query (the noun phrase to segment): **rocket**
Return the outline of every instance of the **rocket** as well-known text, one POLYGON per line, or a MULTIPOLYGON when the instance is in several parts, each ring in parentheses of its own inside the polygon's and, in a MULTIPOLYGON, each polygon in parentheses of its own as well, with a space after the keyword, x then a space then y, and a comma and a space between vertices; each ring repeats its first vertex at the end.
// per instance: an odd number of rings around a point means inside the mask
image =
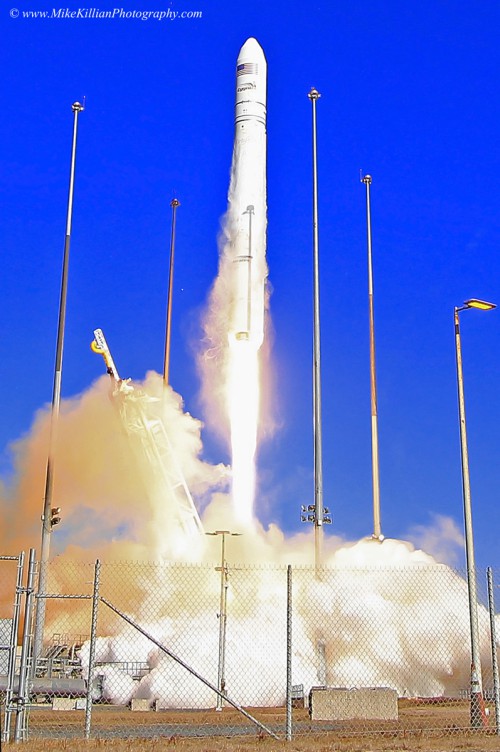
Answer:
POLYGON ((230 239, 228 254, 232 264, 232 300, 229 327, 230 341, 249 341, 258 349, 262 343, 264 332, 264 292, 267 267, 265 259, 266 237, 266 92, 267 65, 262 48, 254 38, 249 38, 242 47, 237 58, 236 73, 235 132, 231 176, 227 233, 230 239))
POLYGON ((241 138, 248 129, 244 125, 252 123, 262 125, 265 134, 266 119, 267 81, 267 65, 263 51, 256 39, 250 37, 242 47, 238 56, 236 68, 236 94, 235 119, 236 139, 241 138))

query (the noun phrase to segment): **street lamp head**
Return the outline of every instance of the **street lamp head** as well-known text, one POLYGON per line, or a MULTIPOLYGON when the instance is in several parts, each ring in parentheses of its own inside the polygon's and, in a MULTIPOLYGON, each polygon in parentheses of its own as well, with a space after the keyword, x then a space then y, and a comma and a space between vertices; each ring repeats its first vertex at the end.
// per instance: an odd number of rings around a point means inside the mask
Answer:
POLYGON ((473 308, 481 310, 491 310, 497 308, 496 304, 489 302, 477 299, 470 299, 464 302, 464 306, 467 308, 473 308))

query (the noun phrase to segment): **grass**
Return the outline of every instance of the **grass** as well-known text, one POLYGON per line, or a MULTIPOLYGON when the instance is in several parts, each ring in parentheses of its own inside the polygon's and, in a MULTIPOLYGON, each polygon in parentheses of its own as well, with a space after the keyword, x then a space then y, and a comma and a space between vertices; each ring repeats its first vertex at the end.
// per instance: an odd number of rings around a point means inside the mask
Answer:
POLYGON ((419 752, 498 752, 499 740, 497 736, 458 733, 454 734, 421 735, 415 734, 387 738, 384 734, 355 737, 343 737, 336 734, 309 735, 289 741, 276 741, 261 735, 243 739, 219 737, 208 739, 187 739, 174 736, 150 740, 93 740, 89 741, 77 740, 34 740, 24 743, 21 748, 22 752, 124 752, 233 752, 250 752, 255 749, 261 752, 394 752, 398 751, 419 752))
MULTIPOLYGON (((83 713, 76 711, 57 712, 42 708, 30 712, 31 740, 22 744, 21 752, 166 752, 249 752, 254 749, 263 752, 398 752, 499 752, 500 739, 492 730, 472 732, 463 730, 468 721, 468 703, 436 704, 432 705, 401 700, 399 722, 374 725, 366 722, 351 722, 341 731, 318 732, 317 728, 311 729, 307 711, 294 709, 294 722, 298 732, 291 741, 273 739, 256 729, 241 737, 229 736, 229 729, 242 724, 239 715, 230 708, 225 708, 221 714, 211 710, 196 712, 169 711, 133 713, 126 709, 108 707, 94 710, 92 732, 113 733, 140 733, 140 726, 153 727, 158 724, 158 733, 164 732, 170 726, 173 734, 144 739, 119 738, 84 740, 80 738, 48 739, 34 738, 35 734, 60 733, 83 735, 83 713), (176 735, 175 730, 187 724, 216 726, 217 736, 197 738, 176 735)), ((265 724, 281 729, 280 736, 285 732, 284 710, 280 708, 261 708, 251 711, 265 724)))

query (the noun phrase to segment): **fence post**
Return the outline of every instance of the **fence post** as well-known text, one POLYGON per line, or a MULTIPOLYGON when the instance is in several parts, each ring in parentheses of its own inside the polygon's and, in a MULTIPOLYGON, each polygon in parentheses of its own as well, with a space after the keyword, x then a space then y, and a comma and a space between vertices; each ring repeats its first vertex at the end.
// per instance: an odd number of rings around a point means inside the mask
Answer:
POLYGON ((16 743, 22 740, 26 740, 26 732, 25 721, 26 717, 25 710, 29 697, 29 655, 34 589, 35 573, 36 564, 35 557, 35 549, 31 548, 29 558, 23 632, 20 667, 19 674, 18 697, 16 716, 15 734, 14 739, 16 743))
POLYGON ((500 688, 497 657, 496 640, 495 610, 494 597, 494 588, 492 568, 488 566, 487 571, 488 597, 488 603, 490 622, 493 679, 494 689, 495 713, 495 720, 496 734, 500 736, 500 688))
POLYGON ((7 684, 5 698, 5 703, 4 726, 1 737, 2 741, 6 742, 10 742, 10 730, 12 711, 12 698, 14 693, 15 671, 19 618, 21 605, 22 585, 24 566, 25 553, 21 552, 17 558, 18 562, 16 585, 13 613, 9 646, 9 650, 7 680, 7 684))
POLYGON ((292 741, 292 568, 289 564, 287 567, 287 659, 286 657, 287 672, 286 683, 287 681, 286 694, 286 737, 287 741, 292 741))
POLYGON ((89 660, 87 684, 86 706, 85 719, 85 738, 89 740, 91 729, 92 703, 92 693, 95 663, 95 648, 97 627, 99 598, 100 576, 100 570, 101 564, 98 558, 95 564, 94 582, 92 604, 91 630, 89 650, 89 660))

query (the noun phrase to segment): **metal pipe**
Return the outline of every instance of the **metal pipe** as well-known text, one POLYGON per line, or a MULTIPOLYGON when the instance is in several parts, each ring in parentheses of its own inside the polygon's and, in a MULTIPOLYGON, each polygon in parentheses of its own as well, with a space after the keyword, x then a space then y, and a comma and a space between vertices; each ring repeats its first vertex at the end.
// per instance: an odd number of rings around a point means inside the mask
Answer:
POLYGON ((323 499, 321 405, 320 320, 319 275, 318 199, 317 146, 316 103, 321 94, 313 87, 308 95, 312 105, 312 151, 313 173, 313 414, 315 509, 314 520, 315 544, 315 570, 317 578, 322 565, 323 561, 323 521, 324 516, 323 499))
MULTIPOLYGON (((71 695, 77 697, 86 697, 86 685, 84 680, 68 677, 34 677, 30 676, 29 680, 31 692, 36 695, 59 696, 62 694, 71 695)), ((5 692, 8 685, 8 677, 4 675, 0 675, 0 692, 5 692)), ((18 673, 14 678, 13 689, 14 687, 14 693, 18 692, 20 678, 18 673)))
POLYGON ((164 360, 163 379, 164 387, 168 386, 169 382, 170 355, 171 345, 171 328, 172 310, 173 290, 174 268, 175 241, 176 231, 176 211, 180 203, 175 197, 170 203, 172 210, 171 240, 170 245, 169 277, 167 303, 166 328, 165 343, 164 360))
POLYGON ((372 246, 370 188, 373 178, 369 175, 365 175, 362 180, 366 187, 367 235, 368 261, 368 285, 369 319, 370 363, 371 424, 372 450, 372 484, 373 506, 373 538, 379 541, 383 540, 381 529, 380 502, 379 461, 378 438, 378 419, 376 373, 375 348, 374 308, 373 295, 372 246))
MULTIPOLYGON (((455 340, 459 416, 461 449, 462 479, 464 512, 467 576, 469 611, 471 643, 471 660, 472 664, 471 677, 471 687, 473 683, 472 678, 476 672, 479 691, 482 698, 482 677, 480 653, 477 602, 477 587, 474 548, 472 516, 470 482, 466 425, 462 357, 459 318, 459 312, 465 309, 455 307, 454 312, 455 340)), ((476 712, 471 720, 471 726, 482 726, 481 716, 476 712)))
POLYGON ((289 564, 287 567, 287 643, 286 664, 287 668, 286 679, 286 741, 292 741, 292 568, 289 564))
POLYGON ((19 675, 18 698, 14 739, 16 743, 26 739, 26 708, 29 698, 29 655, 32 612, 34 591, 35 573, 35 549, 31 548, 29 556, 28 573, 26 591, 26 595, 23 632, 19 675))
POLYGON ((488 603, 490 622, 492 661, 492 667, 494 691, 495 713, 495 730, 497 735, 500 735, 500 687, 498 663, 497 652, 497 644, 495 614, 494 589, 493 574, 492 568, 488 566, 487 571, 488 599, 488 603))
POLYGON ((220 591, 219 633, 218 677, 217 684, 220 694, 217 695, 217 702, 216 711, 222 711, 222 697, 225 692, 225 654, 226 622, 227 572, 225 561, 225 533, 221 533, 221 565, 220 570, 221 574, 220 591))
MULTIPOLYGON (((42 520, 41 550, 38 583, 38 594, 44 593, 46 588, 47 568, 50 555, 50 545, 52 528, 54 523, 52 516, 52 504, 58 421, 60 407, 63 357, 66 311, 69 259, 72 219, 78 125, 78 115, 85 108, 78 101, 71 106, 74 116, 66 225, 58 322, 55 365, 53 387, 49 443, 46 472, 44 502, 42 520)), ((34 642, 34 660, 41 655, 42 650, 45 615, 45 603, 44 599, 38 599, 37 605, 34 642)))
POLYGON ((22 552, 17 558, 18 562, 15 594, 13 610, 13 615, 9 645, 9 651, 7 675, 7 685, 5 695, 4 727, 1 736, 3 742, 10 742, 10 731, 12 711, 12 700, 14 692, 16 655, 19 620, 21 605, 21 597, 23 592, 22 585, 23 578, 25 553, 22 552))
POLYGON ((91 729, 93 677, 95 665, 95 651, 97 632, 98 609, 99 603, 100 573, 100 559, 96 560, 94 578, 92 605, 91 628, 89 652, 89 660, 87 684, 86 706, 85 717, 85 738, 89 740, 91 729))
POLYGON ((221 572, 220 589, 219 630, 218 663, 218 676, 217 683, 218 689, 216 711, 222 711, 222 702, 225 695, 225 656, 226 640, 227 618, 227 601, 228 579, 228 567, 225 558, 225 539, 226 535, 234 537, 238 537, 242 534, 224 530, 219 530, 212 532, 207 532, 206 535, 213 536, 221 536, 221 566, 215 569, 221 572))
MULTIPOLYGON (((210 689, 219 695, 220 691, 217 687, 203 677, 199 673, 140 626, 123 612, 115 607, 106 599, 102 597, 99 599, 114 612, 122 618, 153 643, 163 652, 175 661, 210 689)), ((223 699, 258 727, 277 740, 278 738, 274 732, 251 715, 240 705, 224 694, 223 699)))

